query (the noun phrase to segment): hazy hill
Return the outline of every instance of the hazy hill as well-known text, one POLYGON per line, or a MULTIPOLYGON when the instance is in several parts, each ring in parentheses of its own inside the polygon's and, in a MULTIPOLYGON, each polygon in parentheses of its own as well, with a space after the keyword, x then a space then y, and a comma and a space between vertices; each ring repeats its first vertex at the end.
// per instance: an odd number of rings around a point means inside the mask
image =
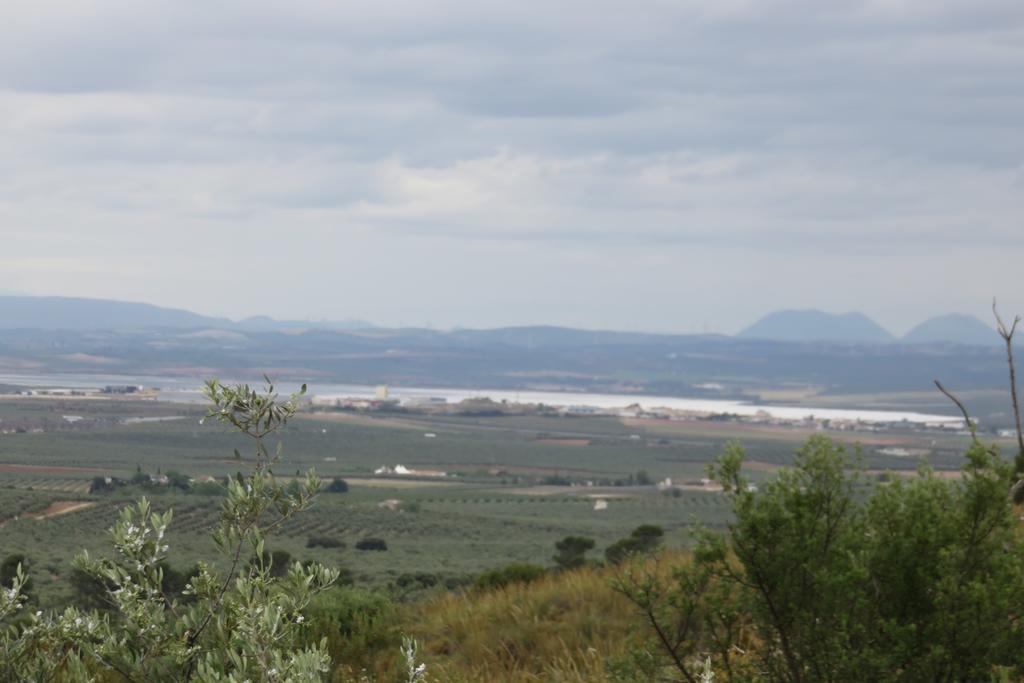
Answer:
POLYGON ((286 331, 316 329, 351 330, 373 327, 369 322, 356 320, 311 322, 290 320, 281 321, 265 316, 257 316, 235 322, 225 318, 210 317, 184 310, 155 306, 150 304, 86 298, 59 297, 0 296, 0 329, 70 330, 79 331, 90 330, 175 329, 217 328, 244 331, 286 331))
POLYGON ((740 338, 798 342, 815 342, 822 341, 855 344, 856 343, 882 343, 894 341, 893 335, 872 320, 859 313, 833 314, 815 310, 786 310, 772 313, 764 317, 738 334, 740 338))
POLYGON ((354 330, 368 329, 374 327, 371 323, 355 319, 336 321, 311 321, 289 320, 277 320, 267 316, 253 316, 234 323, 230 323, 233 328, 246 331, 285 331, 315 329, 354 330))
POLYGON ((224 326, 231 325, 229 320, 209 317, 183 310, 160 307, 148 304, 85 298, 56 297, 0 296, 0 329, 75 330, 97 330, 163 328, 190 328, 224 326))
POLYGON ((967 345, 981 345, 988 346, 1000 344, 1000 339, 994 329, 974 316, 959 314, 949 314, 931 318, 919 324, 902 337, 901 342, 913 344, 923 343, 951 343, 967 345))

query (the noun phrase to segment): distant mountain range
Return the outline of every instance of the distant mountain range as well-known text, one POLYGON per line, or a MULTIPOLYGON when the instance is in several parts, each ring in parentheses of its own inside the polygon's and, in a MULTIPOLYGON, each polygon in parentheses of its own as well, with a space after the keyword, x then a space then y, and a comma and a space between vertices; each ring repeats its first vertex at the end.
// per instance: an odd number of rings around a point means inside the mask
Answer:
POLYGON ((950 314, 930 318, 916 326, 901 338, 896 337, 880 325, 861 313, 832 314, 817 310, 786 310, 769 314, 738 334, 740 338, 806 343, 819 342, 850 344, 951 344, 985 346, 999 345, 1000 340, 994 329, 972 315, 950 314))
POLYGON ((59 297, 0 296, 0 329, 7 330, 23 329, 81 331, 152 329, 183 329, 214 328, 244 331, 276 331, 318 329, 348 330, 369 328, 371 324, 361 321, 280 321, 264 316, 251 317, 237 322, 224 318, 209 317, 184 310, 161 307, 150 304, 86 298, 59 297))
MULTIPOLYGON (((370 323, 359 320, 323 321, 277 320, 263 315, 238 321, 202 315, 188 311, 132 302, 64 297, 0 296, 0 330, 106 331, 219 329, 240 332, 289 332, 315 330, 355 331, 385 333, 370 323)), ((881 344, 951 344, 985 346, 998 345, 999 339, 994 330, 973 315, 952 314, 929 318, 899 339, 862 313, 833 314, 817 310, 785 310, 769 314, 738 334, 736 338, 800 343, 881 344)), ((519 348, 644 344, 651 338, 665 336, 634 332, 597 331, 545 326, 528 326, 481 330, 459 329, 446 333, 446 343, 469 345, 483 342, 519 348)), ((419 331, 427 337, 436 336, 428 331, 419 331)))
POLYGON ((970 406, 988 426, 1008 424, 1005 402, 1006 359, 995 334, 970 316, 946 316, 925 322, 900 341, 863 315, 833 315, 814 311, 774 313, 739 335, 682 335, 586 330, 549 326, 446 330, 368 327, 359 321, 339 322, 280 321, 262 317, 236 321, 143 304, 84 299, 0 296, 0 376, 41 375, 90 373, 116 383, 123 377, 194 377, 257 378, 265 372, 280 380, 350 384, 543 390, 749 399, 753 393, 791 387, 812 390, 822 402, 833 396, 900 392, 915 396, 913 410, 952 413, 956 410, 931 384, 937 378, 959 391, 1000 389, 997 398, 970 397, 970 406))

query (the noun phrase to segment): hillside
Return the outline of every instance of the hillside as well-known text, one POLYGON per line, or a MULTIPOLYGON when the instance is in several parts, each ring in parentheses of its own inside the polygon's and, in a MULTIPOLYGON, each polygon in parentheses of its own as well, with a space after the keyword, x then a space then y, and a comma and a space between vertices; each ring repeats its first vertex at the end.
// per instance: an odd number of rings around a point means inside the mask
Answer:
POLYGON ((876 343, 882 343, 894 341, 893 335, 876 323, 860 313, 832 314, 817 310, 786 310, 772 313, 764 317, 738 334, 740 338, 798 342, 876 343))
POLYGON ((202 315, 186 310, 162 307, 149 304, 111 300, 67 297, 0 296, 0 329, 10 330, 99 331, 119 330, 212 328, 259 332, 319 329, 353 330, 371 328, 372 324, 359 320, 323 321, 277 320, 267 316, 254 316, 238 321, 202 315))
POLYGON ((961 314, 949 314, 934 317, 924 321, 912 329, 900 339, 903 343, 914 344, 943 343, 990 346, 999 344, 1000 340, 994 329, 974 316, 961 314))
POLYGON ((208 317, 185 310, 166 308, 143 303, 67 297, 0 296, 0 329, 71 330, 75 331, 125 329, 214 327, 229 325, 230 320, 208 317))

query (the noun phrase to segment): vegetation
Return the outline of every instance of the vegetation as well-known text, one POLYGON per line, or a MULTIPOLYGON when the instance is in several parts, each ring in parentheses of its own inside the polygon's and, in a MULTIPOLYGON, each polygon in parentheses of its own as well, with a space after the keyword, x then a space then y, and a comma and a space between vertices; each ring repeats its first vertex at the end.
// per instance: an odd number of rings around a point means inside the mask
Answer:
POLYGON ((930 680, 986 680, 1001 673, 1015 679, 1024 673, 1024 632, 1017 623, 1024 591, 1024 547, 1009 491, 1016 480, 1012 467, 993 449, 976 442, 967 453, 961 480, 940 479, 925 467, 915 480, 894 480, 869 491, 864 489, 848 452, 824 437, 812 437, 797 455, 796 466, 754 493, 742 475, 743 449, 734 443, 713 470, 731 498, 736 518, 726 535, 703 533, 691 559, 673 566, 671 581, 641 569, 627 569, 616 581, 616 588, 637 606, 649 626, 657 649, 682 680, 693 681, 706 657, 727 680, 765 679, 781 681, 930 680))
POLYGON ((386 541, 380 538, 369 537, 359 540, 355 545, 356 550, 372 551, 387 551, 388 547, 386 541))
POLYGON ((563 570, 579 568, 585 564, 587 552, 595 547, 595 539, 578 536, 567 536, 555 544, 556 553, 553 559, 557 566, 563 570))
POLYGON ((606 560, 611 564, 618 564, 633 556, 648 554, 656 550, 660 545, 664 535, 662 527, 650 524, 644 524, 633 530, 629 536, 614 543, 606 549, 605 554, 606 560))
MULTIPOLYGON (((587 447, 605 472, 555 473, 538 466, 531 480, 498 487, 493 477, 519 477, 497 467, 450 482, 412 482, 378 491, 335 476, 330 485, 338 493, 309 508, 320 487, 315 474, 279 477, 275 472, 283 453, 266 442, 286 432, 309 447, 323 442, 324 427, 304 431, 292 428, 296 397, 280 403, 274 393, 208 383, 209 417, 251 440, 249 457, 236 450, 229 478, 192 480, 198 461, 146 463, 130 481, 105 476, 82 480, 82 501, 56 491, 0 490, 0 509, 10 512, 18 533, 31 536, 56 530, 30 501, 89 506, 76 520, 103 520, 129 496, 149 496, 122 510, 111 534, 117 554, 110 558, 82 552, 67 580, 62 612, 27 609, 30 577, 57 573, 51 559, 13 553, 0 564, 0 676, 3 680, 398 681, 706 681, 1014 680, 1024 676, 1024 631, 1018 623, 1024 589, 1024 542, 1013 498, 1020 490, 1020 468, 972 434, 959 477, 943 477, 923 465, 915 478, 865 475, 862 461, 872 457, 821 435, 811 436, 798 451, 791 469, 762 474, 776 456, 758 449, 757 487, 747 478, 745 449, 732 442, 710 470, 723 493, 675 489, 663 496, 650 486, 668 458, 695 465, 698 458, 666 438, 636 452, 656 451, 639 471, 610 454, 631 442, 613 427, 587 447), (615 517, 595 510, 590 499, 571 490, 597 473, 612 481, 648 489, 611 500, 615 517), (171 510, 160 512, 152 500, 173 508, 187 539, 213 528, 209 547, 189 546, 189 566, 172 564, 171 510), (376 563, 377 573, 329 569, 301 554, 308 550, 330 558, 376 563), (682 541, 683 516, 700 521, 690 554, 665 549, 682 541), (450 562, 458 545, 491 568, 481 573, 450 562), (497 547, 553 564, 555 570, 517 558, 498 566, 497 547), (555 479, 565 488, 553 494, 530 486, 555 479), (346 538, 358 549, 383 552, 346 553, 346 538), (606 566, 587 558, 603 550, 606 566), (211 548, 220 551, 220 560, 204 559, 211 548)), ((482 433, 453 431, 460 418, 448 418, 439 438, 454 446, 455 460, 474 464, 482 433)), ((512 440, 540 462, 559 448, 557 438, 512 440)), ((422 444, 422 429, 397 429, 390 443, 422 444)), ((175 434, 175 448, 192 449, 182 425, 173 426, 175 434)))
POLYGON ((482 589, 489 589, 502 588, 511 584, 523 584, 530 583, 542 577, 547 573, 543 566, 524 563, 517 563, 484 572, 476 579, 475 586, 482 589))
MULTIPOLYGON (((271 455, 264 440, 283 427, 295 411, 294 400, 279 404, 270 385, 264 395, 246 386, 227 387, 211 380, 205 390, 213 406, 207 414, 252 439, 251 473, 229 481, 219 524, 212 537, 231 564, 223 574, 203 562, 181 591, 189 600, 178 600, 165 592, 163 563, 170 548, 165 539, 172 513, 156 513, 144 497, 135 507, 124 508, 110 534, 118 556, 113 559, 94 559, 84 552, 75 566, 84 575, 103 586, 110 613, 71 607, 60 613, 35 612, 25 624, 7 624, 0 633, 3 655, 0 672, 7 681, 87 680, 98 674, 110 673, 129 681, 319 680, 331 662, 324 643, 300 645, 303 611, 313 597, 333 585, 339 573, 321 566, 292 564, 282 576, 276 576, 263 554, 266 534, 309 505, 320 484, 311 471, 298 495, 288 495, 274 477, 273 468, 281 456, 280 447, 271 455), (246 547, 258 558, 246 568, 239 562, 246 547)), ((0 592, 0 620, 17 612, 24 606, 25 574, 19 566, 11 588, 0 592)))
POLYGON ((325 489, 326 492, 331 493, 347 493, 349 489, 347 482, 343 479, 336 477, 335 476, 325 489))

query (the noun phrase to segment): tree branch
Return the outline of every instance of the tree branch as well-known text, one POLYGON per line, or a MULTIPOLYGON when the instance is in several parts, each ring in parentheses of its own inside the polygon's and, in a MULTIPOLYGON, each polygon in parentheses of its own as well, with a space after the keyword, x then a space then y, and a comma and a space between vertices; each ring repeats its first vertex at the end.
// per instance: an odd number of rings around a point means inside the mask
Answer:
POLYGON ((966 425, 970 432, 973 440, 977 443, 976 425, 970 417, 966 408, 962 402, 954 395, 949 391, 936 379, 934 383, 941 392, 955 404, 963 415, 966 425))
POLYGON ((1013 336, 1021 319, 1019 315, 1014 317, 1012 324, 1008 326, 998 312, 995 299, 993 299, 992 310, 997 322, 997 329, 1006 346, 1007 359, 1009 367, 1009 373, 1011 397, 1014 414, 1018 448, 1018 454, 1015 464, 1016 473, 1020 475, 1024 470, 1024 431, 1022 431, 1021 416, 1016 388, 1015 367, 1013 355, 1013 336))

